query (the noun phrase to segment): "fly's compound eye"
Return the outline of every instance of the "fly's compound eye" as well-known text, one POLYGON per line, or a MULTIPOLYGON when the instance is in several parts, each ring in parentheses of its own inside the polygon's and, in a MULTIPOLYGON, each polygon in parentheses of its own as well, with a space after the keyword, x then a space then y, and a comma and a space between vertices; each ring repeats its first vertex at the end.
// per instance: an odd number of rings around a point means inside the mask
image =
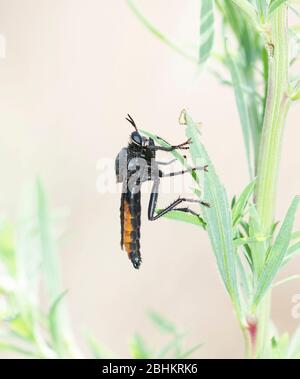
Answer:
POLYGON ((131 141, 136 144, 138 145, 142 145, 143 144, 143 140, 141 135, 137 132, 133 132, 131 135, 131 141))

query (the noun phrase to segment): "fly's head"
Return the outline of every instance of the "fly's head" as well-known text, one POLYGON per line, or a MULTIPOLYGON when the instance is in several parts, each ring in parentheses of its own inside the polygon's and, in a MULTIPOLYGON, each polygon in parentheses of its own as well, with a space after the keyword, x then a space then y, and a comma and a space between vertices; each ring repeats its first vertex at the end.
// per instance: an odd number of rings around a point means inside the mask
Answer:
POLYGON ((135 131, 131 133, 129 143, 129 148, 133 151, 142 155, 146 157, 153 158, 155 157, 155 144, 153 139, 151 138, 147 138, 143 136, 139 133, 138 129, 134 121, 130 115, 127 115, 129 116, 125 119, 130 122, 133 127, 134 127, 135 131))

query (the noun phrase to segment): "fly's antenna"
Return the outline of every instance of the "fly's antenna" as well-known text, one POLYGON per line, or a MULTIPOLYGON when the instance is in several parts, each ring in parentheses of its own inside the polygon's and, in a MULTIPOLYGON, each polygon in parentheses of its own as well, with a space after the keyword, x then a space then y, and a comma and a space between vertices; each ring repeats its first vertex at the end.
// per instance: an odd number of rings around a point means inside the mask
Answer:
POLYGON ((127 121, 130 122, 137 132, 138 132, 138 129, 132 117, 128 114, 126 118, 127 121))

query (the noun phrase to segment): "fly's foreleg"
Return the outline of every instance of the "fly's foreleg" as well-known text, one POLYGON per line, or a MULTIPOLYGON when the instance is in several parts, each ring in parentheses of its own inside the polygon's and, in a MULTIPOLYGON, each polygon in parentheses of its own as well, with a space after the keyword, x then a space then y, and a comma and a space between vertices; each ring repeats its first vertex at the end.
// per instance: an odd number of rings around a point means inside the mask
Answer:
POLYGON ((159 139, 163 141, 169 145, 170 146, 154 146, 155 151, 162 151, 171 152, 178 149, 185 150, 189 149, 189 145, 192 143, 191 139, 188 140, 178 145, 172 145, 170 144, 166 141, 159 137, 156 137, 159 139))

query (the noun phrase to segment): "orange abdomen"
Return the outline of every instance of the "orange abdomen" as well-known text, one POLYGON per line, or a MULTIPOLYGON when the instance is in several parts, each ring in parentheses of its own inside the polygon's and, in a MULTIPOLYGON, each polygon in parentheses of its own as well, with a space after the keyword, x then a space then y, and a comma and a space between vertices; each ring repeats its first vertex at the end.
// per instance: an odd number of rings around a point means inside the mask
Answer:
POLYGON ((122 248, 124 247, 126 252, 134 267, 138 269, 141 263, 140 246, 140 219, 141 211, 140 196, 140 192, 132 195, 130 192, 122 195, 121 206, 121 244, 122 248))

